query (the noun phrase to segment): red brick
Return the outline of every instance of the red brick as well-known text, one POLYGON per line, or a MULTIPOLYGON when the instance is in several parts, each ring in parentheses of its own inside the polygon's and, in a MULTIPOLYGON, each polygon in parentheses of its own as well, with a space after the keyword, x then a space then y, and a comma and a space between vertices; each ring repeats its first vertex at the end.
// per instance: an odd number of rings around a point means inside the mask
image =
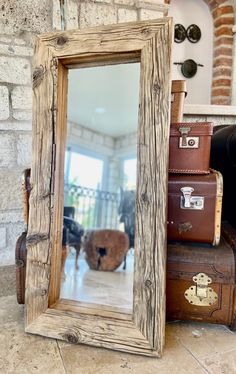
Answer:
POLYGON ((219 6, 225 3, 228 3, 228 0, 215 0, 218 5, 219 6))
POLYGON ((212 14, 214 19, 221 17, 223 15, 227 15, 225 14, 232 15, 233 17, 234 13, 233 8, 232 6, 223 6, 221 7, 216 7, 218 8, 214 10, 212 14))
POLYGON ((221 96, 229 96, 231 91, 229 88, 216 88, 212 90, 212 97, 221 96))
POLYGON ((232 53, 233 54, 232 48, 231 48, 217 47, 219 48, 214 48, 214 57, 223 56, 227 56, 232 57, 232 53))
POLYGON ((220 37, 215 40, 214 41, 214 48, 218 46, 233 45, 233 38, 232 36, 228 36, 226 37, 220 37))
POLYGON ((232 31, 232 27, 222 26, 224 27, 217 28, 214 33, 214 34, 216 37, 219 36, 233 35, 232 31))
POLYGON ((216 80, 214 79, 212 83, 212 87, 222 87, 226 88, 227 87, 231 87, 231 79, 224 79, 220 78, 222 79, 218 79, 216 80))
POLYGON ((218 5, 215 0, 208 0, 210 1, 204 0, 205 2, 209 7, 211 11, 215 11, 213 10, 218 7, 218 5))
POLYGON ((231 68, 232 68, 232 58, 218 57, 220 58, 215 58, 213 63, 213 67, 220 66, 227 66, 231 68))
POLYGON ((219 77, 225 77, 223 78, 231 77, 232 75, 232 70, 231 68, 227 68, 223 67, 219 66, 221 67, 215 67, 213 70, 213 79, 219 77))
POLYGON ((221 17, 217 19, 214 23, 214 25, 216 28, 224 25, 234 25, 234 17, 221 17))
POLYGON ((212 97, 211 102, 212 105, 229 105, 231 104, 230 99, 230 97, 222 98, 212 97))

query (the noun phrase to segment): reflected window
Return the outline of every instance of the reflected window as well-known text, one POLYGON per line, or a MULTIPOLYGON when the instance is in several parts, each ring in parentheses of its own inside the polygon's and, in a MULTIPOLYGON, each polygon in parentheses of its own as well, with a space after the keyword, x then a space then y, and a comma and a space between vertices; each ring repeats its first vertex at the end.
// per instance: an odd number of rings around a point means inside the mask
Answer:
POLYGON ((103 172, 103 160, 85 155, 80 153, 71 152, 70 158, 70 162, 68 176, 68 182, 74 184, 85 187, 90 188, 97 189, 101 189, 102 184, 103 172))
POLYGON ((125 159, 123 164, 124 182, 123 188, 126 190, 135 190, 136 186, 136 175, 137 159, 135 158, 131 158, 129 159, 125 159))

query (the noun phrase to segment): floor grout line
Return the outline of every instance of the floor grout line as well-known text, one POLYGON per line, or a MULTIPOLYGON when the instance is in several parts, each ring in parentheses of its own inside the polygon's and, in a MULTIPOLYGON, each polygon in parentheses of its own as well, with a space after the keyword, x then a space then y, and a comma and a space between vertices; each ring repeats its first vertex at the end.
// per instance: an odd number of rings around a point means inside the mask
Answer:
POLYGON ((208 370, 196 356, 185 346, 179 338, 177 338, 178 343, 193 357, 196 362, 197 360, 197 362, 207 374, 211 374, 208 370))
POLYGON ((201 359, 204 360, 211 357, 218 355, 232 352, 236 351, 236 348, 231 348, 233 349, 224 350, 219 352, 215 352, 206 356, 201 359))
POLYGON ((232 331, 228 326, 223 325, 224 329, 231 334, 233 334, 235 336, 236 335, 236 331, 232 331))
POLYGON ((64 361, 61 351, 61 350, 58 340, 56 340, 57 345, 59 353, 59 354, 61 358, 62 363, 65 374, 67 374, 67 372, 64 361))

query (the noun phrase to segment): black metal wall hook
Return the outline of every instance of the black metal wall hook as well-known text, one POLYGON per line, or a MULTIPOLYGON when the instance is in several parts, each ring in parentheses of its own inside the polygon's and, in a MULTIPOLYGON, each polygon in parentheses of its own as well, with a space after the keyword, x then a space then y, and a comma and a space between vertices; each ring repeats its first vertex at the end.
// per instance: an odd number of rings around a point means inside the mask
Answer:
POLYGON ((200 27, 195 24, 191 24, 186 30, 185 27, 181 24, 175 24, 174 41, 177 43, 181 43, 187 38, 192 43, 197 43, 201 38, 201 32, 200 27))
POLYGON ((192 43, 197 43, 201 38, 201 31, 199 27, 195 24, 191 24, 187 29, 186 33, 187 35, 187 39, 192 43))
POLYGON ((181 24, 175 24, 174 39, 175 42, 178 43, 182 43, 186 38, 186 31, 185 27, 181 24))
POLYGON ((194 60, 190 59, 189 59, 182 62, 174 62, 175 65, 181 65, 181 71, 184 77, 186 78, 190 78, 194 77, 197 72, 197 70, 198 66, 203 67, 204 65, 196 63, 194 60))

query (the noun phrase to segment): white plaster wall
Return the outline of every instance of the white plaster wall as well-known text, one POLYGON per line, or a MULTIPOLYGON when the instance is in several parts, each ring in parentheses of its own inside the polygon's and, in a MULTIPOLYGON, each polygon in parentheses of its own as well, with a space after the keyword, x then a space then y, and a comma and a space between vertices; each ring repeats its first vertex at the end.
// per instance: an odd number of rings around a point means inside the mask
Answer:
POLYGON ((172 16, 175 24, 180 23, 187 29, 188 26, 192 24, 196 24, 200 27, 202 34, 200 41, 194 44, 189 42, 187 38, 181 43, 174 43, 173 48, 173 62, 182 62, 188 59, 192 59, 196 62, 204 65, 204 67, 199 67, 196 75, 192 78, 188 79, 184 78, 181 72, 181 66, 173 65, 173 79, 186 79, 188 94, 186 99, 186 103, 191 104, 210 104, 211 98, 212 65, 213 55, 213 20, 209 9, 203 0, 172 0, 169 11, 169 16, 172 16))

